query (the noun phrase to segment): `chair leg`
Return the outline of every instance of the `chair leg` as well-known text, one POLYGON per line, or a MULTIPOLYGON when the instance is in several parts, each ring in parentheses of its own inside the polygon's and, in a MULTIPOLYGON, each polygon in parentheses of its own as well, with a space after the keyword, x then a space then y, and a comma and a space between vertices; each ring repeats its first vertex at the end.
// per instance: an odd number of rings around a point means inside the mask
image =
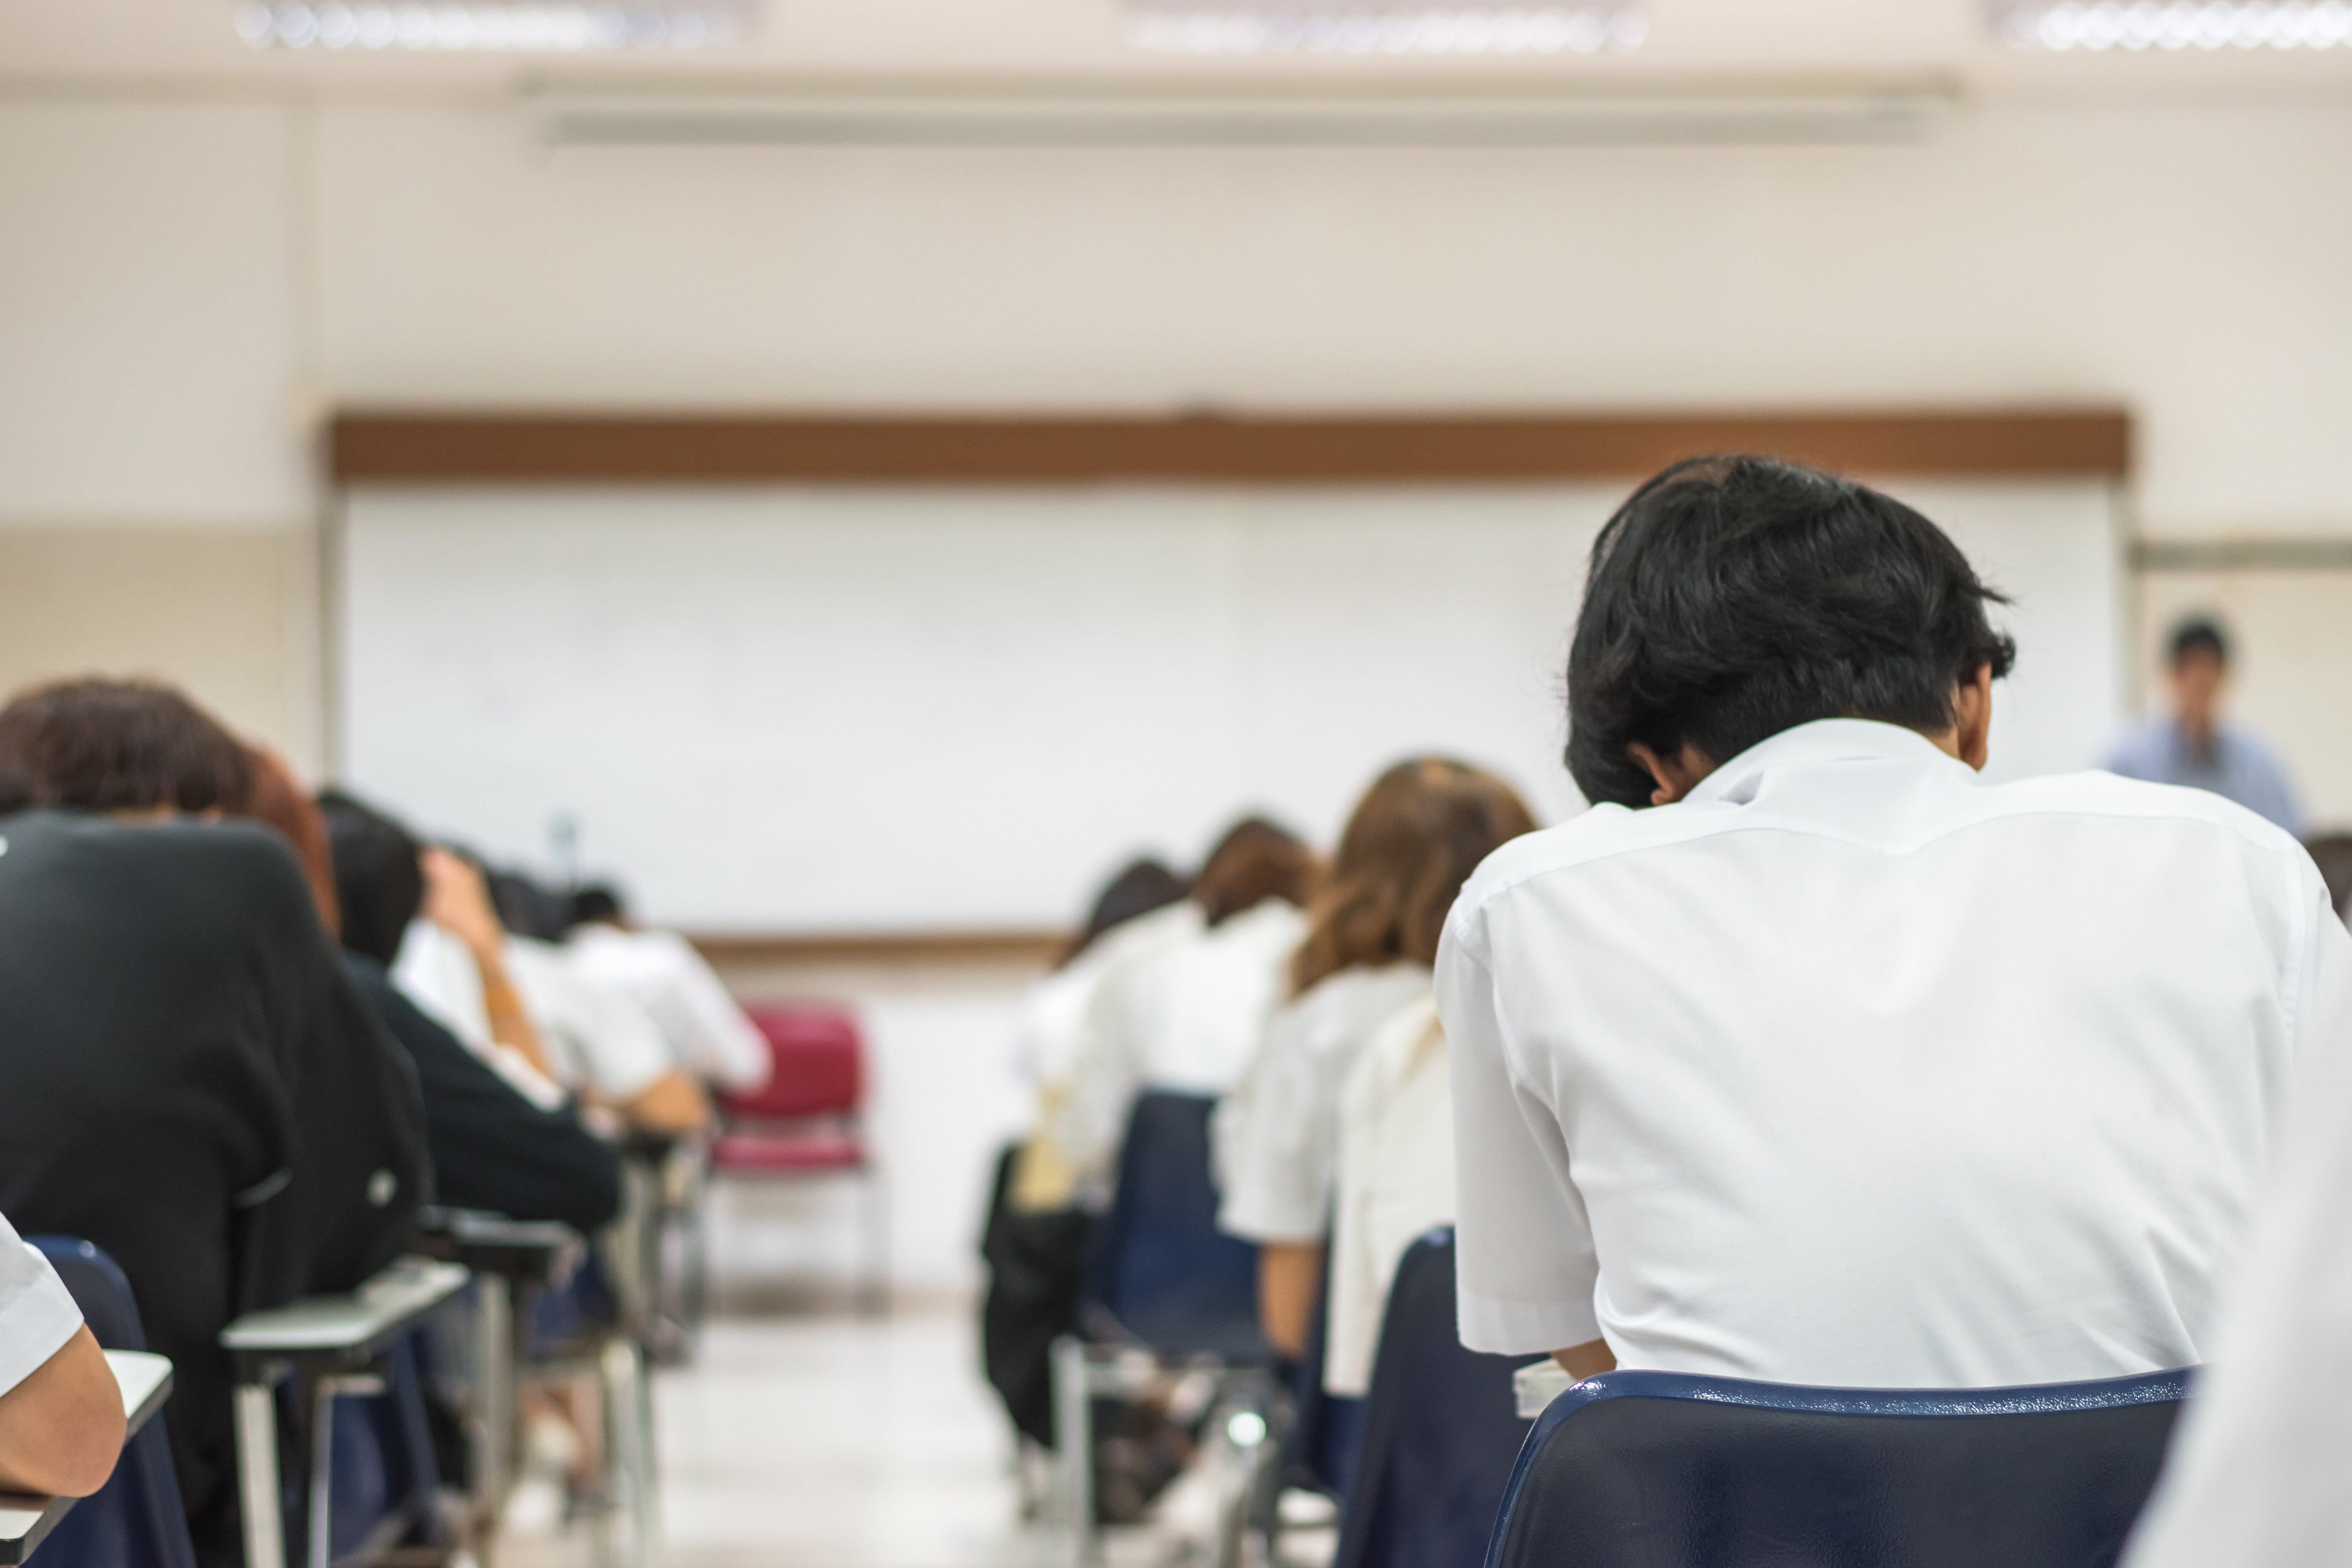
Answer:
POLYGON ((235 1417, 246 1568, 286 1568, 283 1533, 284 1517, 279 1481, 275 1388, 267 1383, 243 1382, 237 1385, 235 1397, 235 1417))
POLYGON ((611 1336, 598 1359, 606 1447, 607 1479, 613 1505, 606 1517, 606 1529, 620 1528, 617 1559, 626 1568, 651 1568, 657 1537, 656 1479, 651 1444, 651 1406, 643 1355, 635 1340, 624 1333, 611 1336))
POLYGON ((1093 1483, 1092 1384, 1087 1347, 1079 1339, 1066 1336, 1055 1342, 1051 1352, 1056 1456, 1062 1474, 1060 1491, 1064 1519, 1068 1531, 1070 1568, 1093 1568, 1101 1562, 1101 1540, 1096 1524, 1093 1483))
POLYGON ((879 1167, 869 1164, 863 1173, 865 1223, 863 1278, 859 1294, 860 1311, 866 1316, 887 1315, 889 1291, 889 1218, 887 1184, 879 1167))

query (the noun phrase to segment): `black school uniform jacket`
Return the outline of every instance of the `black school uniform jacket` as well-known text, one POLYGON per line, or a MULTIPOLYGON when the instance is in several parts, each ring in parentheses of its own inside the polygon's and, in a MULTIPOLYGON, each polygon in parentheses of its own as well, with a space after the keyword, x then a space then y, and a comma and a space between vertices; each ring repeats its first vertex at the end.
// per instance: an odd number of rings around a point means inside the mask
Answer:
POLYGON ((431 1183, 415 1071, 346 976, 290 849, 270 830, 253 824, 126 823, 75 813, 36 811, 0 820, 0 1206, 24 1231, 86 1238, 110 1253, 130 1279, 151 1346, 173 1360, 176 1385, 164 1415, 200 1559, 227 1564, 238 1557, 229 1358, 216 1344, 221 1329, 240 1312, 357 1285, 400 1252, 431 1183))

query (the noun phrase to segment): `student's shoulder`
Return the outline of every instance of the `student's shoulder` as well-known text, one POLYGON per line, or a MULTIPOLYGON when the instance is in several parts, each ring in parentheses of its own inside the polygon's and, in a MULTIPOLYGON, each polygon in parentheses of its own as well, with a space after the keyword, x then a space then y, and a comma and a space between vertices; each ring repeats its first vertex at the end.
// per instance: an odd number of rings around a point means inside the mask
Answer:
POLYGON ((94 814, 43 810, 0 821, 0 839, 21 863, 54 868, 58 873, 110 886, 173 893, 177 903, 233 902, 307 910, 309 889, 290 849, 274 830, 251 822, 178 820, 126 822, 94 814))
POLYGON ((1454 907, 1457 921, 1507 899, 1531 883, 1574 871, 1582 867, 1704 837, 1721 826, 1706 814, 1682 808, 1661 808, 1638 811, 1606 803, 1592 807, 1561 824, 1522 836, 1503 845, 1485 859, 1465 885, 1454 907))
POLYGON ((2149 829, 2209 833, 2252 855, 2281 858, 2292 865, 2305 858, 2297 838, 2259 814, 2211 791, 2124 776, 2105 770, 2048 775, 1980 786, 1984 820, 2056 815, 2148 824, 2149 829))

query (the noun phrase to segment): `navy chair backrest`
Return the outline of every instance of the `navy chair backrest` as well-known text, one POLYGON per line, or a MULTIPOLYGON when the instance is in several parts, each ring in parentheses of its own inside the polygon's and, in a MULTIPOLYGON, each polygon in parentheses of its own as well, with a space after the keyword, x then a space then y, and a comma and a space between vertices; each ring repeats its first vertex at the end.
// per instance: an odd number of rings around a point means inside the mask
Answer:
POLYGON ((1111 1210, 1097 1231, 1089 1274, 1093 1305, 1108 1312, 1121 1330, 1150 1349, 1170 1355, 1213 1354, 1235 1361, 1263 1362, 1274 1356, 1257 1323, 1256 1247, 1217 1229, 1218 1195, 1212 1177, 1209 1127, 1215 1102, 1213 1098, 1149 1090, 1138 1099, 1129 1121, 1111 1210))
POLYGON ((1527 1359, 1478 1353, 1462 1347, 1456 1324, 1454 1230, 1444 1226, 1423 1235, 1407 1249, 1399 1266, 1385 1311, 1367 1406, 1362 1451, 1343 1518, 1335 1568, 1478 1568, 1530 1423, 1517 1416, 1514 1375, 1527 1359))
POLYGON ((1695 1568, 1867 1564, 1879 1568, 2099 1568, 2114 1563, 2156 1479, 2189 1375, 2176 1372, 2089 1383, 1992 1389, 1886 1391, 1803 1387, 1650 1372, 1619 1372, 1582 1382, 1558 1397, 1538 1420, 1519 1458, 1487 1558, 1488 1568, 1695 1568))
MULTIPOLYGON (((34 1561, 42 1568, 194 1568, 194 1559, 163 1421, 160 1414, 129 1441, 105 1487, 75 1506, 38 1547, 34 1561)), ((143 1352, 146 1341, 136 1303, 123 1273, 109 1255, 87 1241, 52 1237, 28 1237, 56 1269, 102 1349, 143 1352)))

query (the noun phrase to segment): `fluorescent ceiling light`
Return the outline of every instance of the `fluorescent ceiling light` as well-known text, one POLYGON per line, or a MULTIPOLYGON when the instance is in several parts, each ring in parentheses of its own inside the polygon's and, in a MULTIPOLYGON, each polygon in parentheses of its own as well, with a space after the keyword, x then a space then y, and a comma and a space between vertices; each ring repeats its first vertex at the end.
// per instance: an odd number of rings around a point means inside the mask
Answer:
POLYGON ((368 0, 249 0, 236 8, 233 20, 238 36, 252 47, 335 50, 604 51, 644 48, 691 50, 730 46, 744 37, 755 18, 756 0, 702 0, 698 3, 650 5, 372 3, 368 0))
POLYGON ((1519 5, 1453 5, 1378 0, 1278 0, 1259 5, 1228 0, 1133 0, 1127 37, 1137 47, 1157 51, 1201 54, 1444 55, 1623 53, 1640 46, 1649 30, 1646 14, 1640 5, 1607 0, 1595 4, 1519 5))
POLYGON ((2352 47, 2352 5, 2344 0, 1993 0, 1990 15, 2004 41, 2020 49, 2110 51, 2336 48, 2352 47))

